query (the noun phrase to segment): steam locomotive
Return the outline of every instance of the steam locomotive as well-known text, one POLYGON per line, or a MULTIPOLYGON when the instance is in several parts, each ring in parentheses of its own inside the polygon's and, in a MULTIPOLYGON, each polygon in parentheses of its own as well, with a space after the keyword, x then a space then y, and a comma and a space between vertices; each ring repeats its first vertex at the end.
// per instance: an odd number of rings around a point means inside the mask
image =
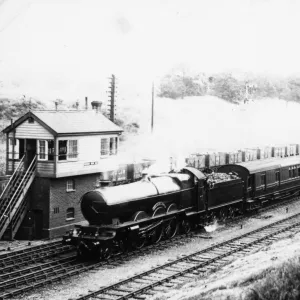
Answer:
POLYGON ((300 194, 300 156, 285 158, 276 158, 260 161, 255 161, 221 166, 217 172, 205 173, 195 168, 187 167, 176 173, 162 174, 158 176, 146 176, 140 181, 123 185, 99 188, 84 194, 81 199, 81 208, 83 215, 89 223, 89 226, 77 226, 63 237, 65 243, 77 246, 78 256, 84 258, 94 256, 103 259, 107 258, 114 253, 127 250, 128 248, 139 249, 147 243, 157 243, 163 238, 170 239, 179 232, 188 233, 194 226, 203 226, 212 222, 216 219, 223 220, 250 211, 257 210, 266 203, 300 194))

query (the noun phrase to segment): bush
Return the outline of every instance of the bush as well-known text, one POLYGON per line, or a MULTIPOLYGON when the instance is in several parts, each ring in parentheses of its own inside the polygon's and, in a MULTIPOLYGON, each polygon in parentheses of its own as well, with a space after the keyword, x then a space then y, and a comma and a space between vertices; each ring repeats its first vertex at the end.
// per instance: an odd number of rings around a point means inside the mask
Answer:
POLYGON ((158 97, 164 97, 174 99, 183 98, 186 96, 199 96, 204 95, 206 91, 206 87, 200 82, 198 77, 194 77, 182 75, 183 76, 173 75, 168 74, 164 77, 161 82, 159 88, 158 97))

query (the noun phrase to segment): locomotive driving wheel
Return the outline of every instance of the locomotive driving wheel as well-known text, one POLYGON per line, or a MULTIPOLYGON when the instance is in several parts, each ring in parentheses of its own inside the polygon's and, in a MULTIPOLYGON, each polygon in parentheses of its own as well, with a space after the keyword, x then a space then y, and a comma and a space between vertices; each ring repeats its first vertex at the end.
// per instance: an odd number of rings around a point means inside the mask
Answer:
MULTIPOLYGON (((132 247, 135 249, 141 249, 145 244, 146 240, 146 236, 144 235, 138 234, 137 237, 134 238, 134 240, 132 240, 132 247)), ((137 211, 139 212, 135 213, 132 219, 134 220, 132 221, 138 221, 149 218, 145 211, 137 211)))
MULTIPOLYGON (((165 228, 165 234, 166 238, 170 239, 174 237, 177 234, 179 225, 178 224, 176 217, 174 217, 174 218, 170 220, 165 228)), ((167 210, 167 214, 177 211, 177 207, 174 203, 170 205, 167 210)))
POLYGON ((227 216, 229 219, 233 219, 235 215, 234 208, 233 207, 229 207, 228 209, 227 216))
MULTIPOLYGON (((150 234, 150 242, 154 244, 159 242, 161 239, 162 238, 164 229, 162 225, 158 225, 150 234)), ((166 212, 164 207, 157 207, 154 212, 153 211, 152 217, 164 215, 166 212)))
POLYGON ((99 251, 100 251, 100 259, 106 260, 110 258, 112 253, 111 252, 111 247, 108 245, 103 245, 105 246, 101 247, 99 251))
POLYGON ((227 217, 227 213, 225 208, 221 208, 219 212, 219 220, 221 221, 225 221, 227 217))
POLYGON ((77 258, 80 260, 86 260, 87 257, 89 257, 90 251, 86 245, 86 244, 81 241, 77 246, 77 258))
POLYGON ((188 234, 191 230, 192 229, 191 222, 188 220, 184 219, 183 221, 182 219, 181 225, 181 229, 183 233, 188 234))

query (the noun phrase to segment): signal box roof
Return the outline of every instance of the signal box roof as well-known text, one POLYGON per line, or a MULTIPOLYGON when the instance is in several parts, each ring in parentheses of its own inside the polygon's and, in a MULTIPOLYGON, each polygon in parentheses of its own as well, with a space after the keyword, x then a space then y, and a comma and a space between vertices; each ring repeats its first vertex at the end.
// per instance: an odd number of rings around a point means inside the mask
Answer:
POLYGON ((34 119, 35 121, 39 123, 54 135, 64 136, 65 135, 83 135, 88 134, 111 133, 120 133, 124 130, 112 122, 101 113, 100 112, 83 110, 81 111, 48 111, 31 111, 27 113, 23 116, 18 119, 11 125, 7 127, 3 130, 4 134, 9 132, 21 124, 26 120, 30 118, 34 119))

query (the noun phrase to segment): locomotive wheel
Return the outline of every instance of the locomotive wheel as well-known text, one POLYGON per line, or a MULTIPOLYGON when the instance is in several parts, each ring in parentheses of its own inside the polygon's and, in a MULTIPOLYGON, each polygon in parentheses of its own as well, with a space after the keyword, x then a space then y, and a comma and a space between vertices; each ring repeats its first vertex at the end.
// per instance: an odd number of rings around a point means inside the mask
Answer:
MULTIPOLYGON (((174 218, 168 223, 165 229, 165 234, 166 238, 170 239, 174 237, 177 233, 178 232, 178 228, 179 226, 177 221, 176 218, 174 218)), ((167 210, 167 214, 173 212, 177 211, 177 207, 174 203, 170 205, 167 210)))
POLYGON ((231 207, 230 206, 227 213, 227 217, 230 219, 234 218, 235 214, 234 209, 231 207))
POLYGON ((82 242, 80 242, 77 246, 77 257, 78 259, 83 261, 87 259, 85 258, 88 258, 90 254, 90 252, 86 245, 82 242))
POLYGON ((177 233, 178 229, 178 224, 176 218, 175 218, 171 220, 170 221, 167 225, 165 229, 165 232, 166 238, 170 239, 174 237, 177 233))
POLYGON ((219 220, 221 221, 225 221, 227 216, 227 213, 225 208, 221 208, 219 212, 219 220))
MULTIPOLYGON (((154 244, 159 242, 161 239, 162 238, 164 229, 162 225, 160 225, 151 233, 150 234, 150 242, 154 244)), ((164 207, 157 207, 153 213, 152 217, 157 216, 164 215, 166 212, 164 207)))
MULTIPOLYGON (((132 247, 135 249, 141 249, 144 245, 146 241, 146 236, 144 236, 138 235, 132 242, 132 247)), ((143 211, 138 211, 133 217, 133 221, 138 221, 149 218, 148 217, 148 215, 143 211)))
POLYGON ((183 233, 188 234, 191 230, 191 222, 188 220, 184 219, 183 221, 182 219, 181 225, 181 229, 183 233))
POLYGON ((178 210, 177 207, 178 206, 174 203, 172 203, 167 209, 167 214, 174 212, 178 210))
POLYGON ((111 256, 111 248, 107 245, 105 246, 100 248, 100 259, 106 260, 110 258, 111 256))
POLYGON ((127 247, 128 243, 126 243, 126 241, 122 239, 121 238, 118 242, 118 247, 121 252, 124 253, 127 251, 127 247))

